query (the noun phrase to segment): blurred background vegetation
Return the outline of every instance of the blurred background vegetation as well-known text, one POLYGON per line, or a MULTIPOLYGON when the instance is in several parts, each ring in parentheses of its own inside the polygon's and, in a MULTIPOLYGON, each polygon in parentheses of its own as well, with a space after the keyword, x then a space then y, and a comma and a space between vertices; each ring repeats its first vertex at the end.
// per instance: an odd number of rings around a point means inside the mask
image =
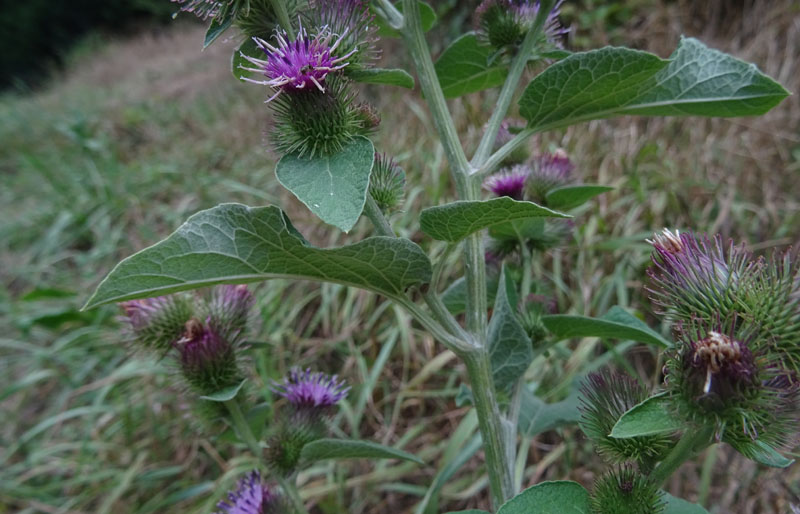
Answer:
MULTIPOLYGON (((203 27, 186 15, 166 24, 176 7, 165 0, 55 2, 32 0, 5 5, 1 23, 3 93, 0 102, 0 397, 0 512, 210 512, 221 495, 252 462, 215 427, 200 427, 167 364, 128 352, 112 307, 82 313, 82 301, 118 260, 165 237, 192 213, 224 201, 283 205, 298 228, 315 244, 331 246, 368 236, 371 229, 363 220, 349 236, 325 228, 275 182, 273 155, 265 143, 269 123, 263 88, 236 82, 230 74, 230 55, 240 40, 232 35, 202 52, 203 27)), ((796 94, 766 116, 755 119, 625 119, 588 123, 534 139, 531 148, 565 147, 586 180, 616 187, 580 213, 580 229, 574 243, 547 256, 537 270, 549 280, 560 311, 599 316, 618 303, 658 327, 644 289, 649 250, 643 238, 665 226, 720 234, 744 241, 757 253, 787 248, 800 240, 800 6, 793 0, 635 0, 627 1, 575 0, 564 3, 563 20, 571 29, 566 48, 581 49, 622 43, 667 57, 683 33, 756 64, 796 94)), ((355 387, 335 424, 336 433, 376 440, 418 453, 430 466, 391 462, 320 464, 301 474, 302 490, 317 513, 413 512, 439 468, 450 465, 458 469, 427 513, 488 505, 481 455, 469 452, 477 420, 454 401, 464 369, 400 310, 367 293, 338 286, 274 281, 255 287, 261 320, 249 354, 254 370, 254 393, 269 401, 268 383, 296 363, 345 376, 355 387)), ((408 202, 393 220, 398 230, 436 255, 444 249, 417 233, 419 208, 453 197, 443 156, 419 92, 367 87, 363 93, 378 106, 384 120, 375 146, 396 156, 409 175, 408 202)), ((798 465, 786 471, 765 470, 721 447, 684 466, 667 488, 676 495, 704 502, 712 513, 787 513, 800 494, 798 465)), ((539 395, 552 402, 565 398, 574 379, 605 363, 623 367, 655 387, 660 366, 652 348, 585 339, 564 342, 528 370, 539 395)), ((568 477, 587 485, 602 466, 576 428, 567 426, 525 441, 529 465, 519 471, 523 484, 568 477)), ((474 148, 495 98, 476 94, 451 103, 466 146, 474 148)), ((469 20, 477 1, 436 0, 441 22, 430 36, 435 53, 441 50, 469 20)), ((385 41, 384 65, 410 68, 404 50, 396 41, 385 41)), ((458 275, 458 256, 453 254, 454 278, 458 275)))

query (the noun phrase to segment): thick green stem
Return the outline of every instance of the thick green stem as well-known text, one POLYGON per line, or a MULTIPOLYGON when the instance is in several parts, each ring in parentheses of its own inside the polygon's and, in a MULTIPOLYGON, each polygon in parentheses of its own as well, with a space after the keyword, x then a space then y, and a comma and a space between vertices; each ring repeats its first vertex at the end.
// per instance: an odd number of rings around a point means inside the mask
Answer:
POLYGON ((239 436, 247 445, 250 450, 256 458, 260 458, 262 453, 261 448, 242 412, 237 399, 235 397, 224 402, 228 410, 231 415, 231 419, 239 436))
POLYGON ((711 440, 714 430, 714 426, 704 426, 693 430, 688 430, 684 432, 681 438, 666 457, 655 469, 650 476, 651 480, 656 484, 661 485, 686 461, 711 444, 711 440))
POLYGON ((371 194, 368 193, 365 202, 363 213, 371 222, 380 236, 395 237, 395 234, 391 226, 375 201, 371 194))
POLYGON ((284 0, 271 0, 272 7, 278 19, 279 25, 284 29, 291 40, 295 40, 295 32, 291 23, 286 5, 284 0))
POLYGON ((401 12, 397 10, 389 0, 378 0, 378 1, 375 7, 393 29, 402 30, 404 23, 404 18, 401 12))
POLYGON ((278 483, 286 496, 287 496, 294 509, 297 514, 309 514, 299 494, 293 477, 285 478, 279 474, 276 474, 278 483))
POLYGON ((503 419, 497 402, 488 353, 487 349, 483 348, 465 356, 466 363, 472 389, 474 405, 478 415, 479 426, 482 437, 494 507, 496 510, 507 499, 513 496, 514 492, 513 469, 514 460, 510 456, 504 441, 506 441, 506 430, 503 424, 503 419))

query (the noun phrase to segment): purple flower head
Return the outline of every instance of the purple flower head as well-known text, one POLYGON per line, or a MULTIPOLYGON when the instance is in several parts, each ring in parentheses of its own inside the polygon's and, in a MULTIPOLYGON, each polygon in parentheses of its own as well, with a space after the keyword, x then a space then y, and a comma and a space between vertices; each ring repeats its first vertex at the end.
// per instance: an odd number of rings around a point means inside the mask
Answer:
POLYGON ((153 298, 149 298, 126 301, 119 304, 124 312, 120 319, 126 326, 131 339, 145 348, 162 352, 169 350, 175 341, 179 339, 183 333, 185 323, 192 317, 194 308, 190 298, 179 294, 153 298))
POLYGON ((175 345, 179 354, 179 361, 181 370, 189 385, 197 392, 201 394, 213 394, 225 388, 237 385, 242 379, 236 356, 235 347, 215 330, 207 320, 205 324, 194 318, 186 322, 184 335, 175 345))
POLYGON ((291 92, 308 90, 315 88, 325 93, 324 81, 328 74, 345 68, 348 64, 345 60, 355 53, 355 49, 341 56, 335 57, 335 53, 346 34, 336 35, 326 27, 321 28, 317 34, 311 37, 302 26, 294 41, 289 41, 285 31, 276 31, 277 47, 256 36, 253 39, 257 45, 267 56, 266 61, 240 54, 257 68, 242 67, 243 70, 263 74, 268 80, 258 80, 244 77, 244 80, 257 84, 268 85, 278 91, 267 102, 271 101, 283 91, 291 92))
POLYGON ((572 175, 575 166, 570 159, 564 150, 559 149, 552 153, 545 153, 533 158, 532 171, 528 181, 528 191, 534 201, 543 202, 547 194, 554 189, 568 184, 573 180, 572 175))
POLYGON ((244 284, 238 285, 222 285, 214 288, 208 301, 209 323, 218 334, 229 341, 234 342, 245 335, 255 300, 252 294, 244 284))
POLYGON ((281 502, 279 496, 263 483, 259 471, 254 470, 239 481, 236 490, 228 493, 228 500, 219 502, 217 506, 220 510, 215 514, 278 514, 282 511, 280 506, 281 502))
POLYGON ((337 382, 337 376, 330 376, 320 372, 312 373, 310 368, 303 371, 298 368, 292 368, 288 377, 281 383, 273 382, 273 391, 286 399, 297 409, 312 409, 332 407, 345 397, 350 389, 344 380, 337 382))
POLYGON ((506 169, 487 178, 483 187, 490 191, 496 196, 501 197, 505 196, 510 197, 516 200, 522 200, 526 182, 531 172, 530 168, 525 165, 516 165, 508 169, 506 169))

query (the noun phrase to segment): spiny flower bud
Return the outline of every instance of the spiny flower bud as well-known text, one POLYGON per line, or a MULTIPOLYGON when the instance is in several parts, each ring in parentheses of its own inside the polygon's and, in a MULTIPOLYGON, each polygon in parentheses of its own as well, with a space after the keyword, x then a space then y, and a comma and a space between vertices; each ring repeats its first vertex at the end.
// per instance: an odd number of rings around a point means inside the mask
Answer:
POLYGON ((535 346, 541 343, 543 339, 547 336, 548 332, 542 321, 543 314, 552 314, 556 312, 556 298, 539 294, 531 294, 520 304, 520 320, 524 329, 535 346))
POLYGON ((572 174, 575 167, 565 151, 560 149, 552 153, 545 153, 540 155, 533 159, 531 169, 532 170, 528 178, 526 192, 532 201, 539 203, 545 204, 547 194, 554 189, 568 184, 573 181, 572 174))
POLYGON ((326 426, 318 420, 314 420, 307 416, 300 414, 296 414, 289 419, 282 422, 275 435, 268 438, 268 447, 265 452, 265 460, 272 470, 284 476, 290 475, 296 471, 301 459, 303 447, 308 444, 325 436, 326 426))
POLYGON ((750 255, 742 247, 735 247, 732 242, 725 249, 720 237, 716 236, 713 242, 706 237, 697 237, 689 233, 673 232, 665 229, 661 234, 656 234, 650 242, 654 248, 652 259, 653 264, 647 272, 655 286, 649 290, 655 303, 664 309, 665 313, 676 319, 687 321, 701 319, 710 322, 717 319, 728 320, 737 312, 739 302, 737 292, 753 279, 755 270, 749 264, 750 255))
POLYGON ((263 482, 259 471, 254 470, 239 481, 236 489, 228 494, 228 500, 219 502, 217 506, 218 510, 216 514, 282 514, 287 512, 286 507, 280 496, 270 487, 263 482))
POLYGON ((596 514, 657 514, 663 511, 665 504, 662 499, 662 492, 658 490, 658 485, 650 482, 646 477, 628 466, 607 472, 595 482, 591 498, 592 511, 596 514))
POLYGON ((405 172, 396 164, 392 158, 383 153, 379 154, 376 151, 374 165, 370 176, 369 193, 373 198, 381 210, 385 212, 397 207, 402 200, 404 195, 405 179, 405 172))
POLYGON ((179 362, 181 371, 189 386, 200 395, 209 395, 240 383, 243 377, 238 365, 235 347, 218 333, 207 321, 205 324, 194 318, 186 322, 184 335, 175 345, 179 353, 179 362))
POLYGON ((212 291, 207 304, 209 323, 216 333, 229 342, 235 344, 246 335, 249 322, 252 316, 251 312, 254 302, 254 298, 245 284, 240 285, 224 285, 215 287, 212 291))
MULTIPOLYGON (((532 27, 540 9, 540 2, 536 0, 484 0, 475 11, 475 28, 480 39, 486 43, 498 49, 502 49, 520 44, 526 34, 532 27)), ((558 46, 558 38, 569 31, 560 26, 558 19, 560 5, 564 0, 558 0, 548 15, 543 28, 543 36, 540 45, 549 44, 558 46)))
POLYGON ((671 446, 671 439, 664 435, 657 435, 618 439, 609 436, 615 424, 626 411, 648 398, 648 391, 633 379, 625 375, 604 370, 600 373, 591 373, 581 388, 581 417, 579 424, 581 429, 592 441, 599 453, 610 462, 619 463, 627 461, 634 461, 638 463, 651 464, 671 446))
POLYGON ((146 349, 155 351, 163 354, 170 350, 175 342, 180 339, 184 331, 186 321, 194 315, 194 305, 190 296, 179 294, 166 296, 127 301, 120 304, 124 314, 121 319, 127 325, 127 329, 133 341, 146 349))
POLYGON ((327 27, 334 33, 339 35, 340 41, 333 55, 338 56, 347 56, 349 63, 348 71, 368 67, 377 59, 378 53, 375 48, 377 25, 369 9, 369 2, 365 0, 311 0, 307 14, 312 26, 327 27))

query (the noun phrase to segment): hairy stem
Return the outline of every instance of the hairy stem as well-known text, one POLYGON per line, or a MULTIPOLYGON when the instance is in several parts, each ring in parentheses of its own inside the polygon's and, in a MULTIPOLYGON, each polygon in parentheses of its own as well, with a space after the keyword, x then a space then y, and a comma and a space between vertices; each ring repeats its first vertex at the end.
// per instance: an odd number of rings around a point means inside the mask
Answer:
POLYGON ((235 397, 224 402, 231 416, 231 419, 239 436, 247 445, 250 450, 256 458, 260 458, 262 453, 261 448, 243 414, 238 401, 235 397))
POLYGON ((291 40, 295 40, 295 32, 291 23, 286 5, 284 0, 270 0, 274 11, 275 11, 280 26, 284 29, 291 40))
POLYGON ((288 498, 294 509, 297 514, 309 514, 299 494, 293 477, 286 478, 276 473, 277 480, 284 493, 288 498))
POLYGON ((691 429, 684 432, 681 438, 666 457, 655 469, 650 475, 650 479, 656 484, 661 485, 686 461, 691 458, 699 451, 705 448, 710 444, 714 429, 710 424, 696 429, 691 429))
POLYGON ((399 30, 403 28, 404 22, 403 14, 395 8, 393 4, 388 0, 378 0, 377 3, 376 8, 392 28, 399 30))

